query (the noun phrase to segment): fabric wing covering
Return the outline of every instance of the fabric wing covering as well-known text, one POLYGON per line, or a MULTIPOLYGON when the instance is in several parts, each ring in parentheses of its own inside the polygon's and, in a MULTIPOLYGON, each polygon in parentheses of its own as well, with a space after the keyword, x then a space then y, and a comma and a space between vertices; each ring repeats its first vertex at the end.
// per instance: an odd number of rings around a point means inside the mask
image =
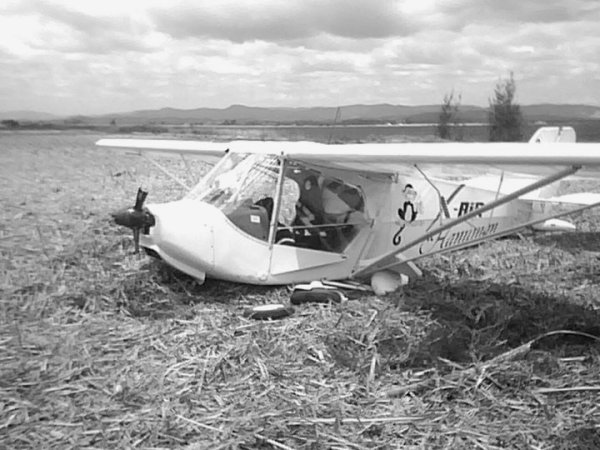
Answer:
POLYGON ((402 143, 345 144, 333 145, 310 142, 269 141, 234 141, 227 143, 219 142, 131 139, 101 139, 96 145, 120 149, 132 154, 153 153, 164 154, 193 155, 207 160, 222 156, 227 152, 282 155, 288 159, 319 166, 359 172, 368 172, 384 174, 414 174, 414 165, 418 165, 423 170, 433 170, 435 176, 454 175, 458 166, 470 165, 469 171, 485 172, 484 166, 512 172, 542 176, 554 173, 566 166, 581 166, 577 176, 597 178, 600 171, 600 144, 590 143, 549 143, 539 144, 517 143, 402 143))

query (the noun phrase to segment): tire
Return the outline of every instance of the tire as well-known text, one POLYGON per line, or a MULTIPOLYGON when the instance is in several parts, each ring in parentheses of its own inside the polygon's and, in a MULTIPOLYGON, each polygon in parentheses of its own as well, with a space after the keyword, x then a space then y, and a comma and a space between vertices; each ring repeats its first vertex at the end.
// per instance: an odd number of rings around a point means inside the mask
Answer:
POLYGON ((296 289, 291 293, 290 302, 294 305, 298 305, 308 303, 318 303, 322 304, 333 303, 340 303, 346 298, 339 290, 327 288, 312 288, 310 289, 296 289))
POLYGON ((289 316, 294 313, 293 307, 280 304, 270 304, 266 305, 261 305, 246 309, 243 314, 245 317, 257 320, 276 320, 284 318, 289 316))

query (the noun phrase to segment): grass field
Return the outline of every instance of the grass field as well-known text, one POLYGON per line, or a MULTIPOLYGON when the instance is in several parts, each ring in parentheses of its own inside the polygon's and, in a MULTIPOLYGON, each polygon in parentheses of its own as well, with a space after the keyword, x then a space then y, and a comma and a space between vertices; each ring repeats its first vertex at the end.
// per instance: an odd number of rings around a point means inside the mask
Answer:
MULTIPOLYGON (((97 137, 91 134, 1 134, 0 142, 0 448, 63 448, 312 449, 475 448, 600 449, 600 215, 589 211, 574 218, 584 232, 578 235, 517 236, 423 261, 425 276, 400 292, 384 298, 355 294, 342 305, 301 307, 288 319, 271 323, 246 320, 241 313, 246 306, 289 299, 286 288, 261 288, 210 281, 200 287, 184 276, 168 273, 160 264, 132 254, 132 238, 110 222, 109 212, 132 203, 138 184, 149 188, 151 202, 180 196, 181 190, 143 160, 103 153, 92 147, 97 137)), ((184 168, 173 162, 172 171, 184 168)))

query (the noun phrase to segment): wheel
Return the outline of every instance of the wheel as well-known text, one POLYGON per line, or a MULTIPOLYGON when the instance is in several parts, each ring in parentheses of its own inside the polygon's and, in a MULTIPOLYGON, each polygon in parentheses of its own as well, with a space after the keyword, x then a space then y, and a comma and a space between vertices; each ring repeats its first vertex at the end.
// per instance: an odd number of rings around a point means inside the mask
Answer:
POLYGON ((340 303, 346 298, 339 290, 328 288, 313 288, 307 289, 297 288, 291 293, 290 302, 294 305, 298 305, 306 303, 340 303))

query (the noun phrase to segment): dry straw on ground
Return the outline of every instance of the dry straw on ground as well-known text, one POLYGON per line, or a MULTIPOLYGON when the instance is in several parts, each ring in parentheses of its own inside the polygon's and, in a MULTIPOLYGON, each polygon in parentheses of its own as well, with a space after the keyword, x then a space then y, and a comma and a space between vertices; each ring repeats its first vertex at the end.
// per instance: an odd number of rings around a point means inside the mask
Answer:
MULTIPOLYGON (((160 264, 132 255, 131 238, 110 223, 108 212, 132 202, 139 182, 150 188, 150 200, 160 200, 181 192, 142 161, 98 153, 93 147, 94 135, 0 134, 0 222, 0 448, 237 448, 244 449, 483 448, 600 449, 600 313, 599 308, 600 240, 598 215, 590 212, 576 218, 586 231, 582 236, 514 237, 424 262, 426 276, 403 291, 383 299, 356 295, 343 305, 298 307, 294 316, 274 323, 246 320, 240 312, 249 305, 288 300, 288 291, 210 282, 201 288, 188 278, 165 270, 160 264), (560 329, 577 333, 549 333, 560 329)), ((184 169, 177 161, 171 169, 184 169)))

